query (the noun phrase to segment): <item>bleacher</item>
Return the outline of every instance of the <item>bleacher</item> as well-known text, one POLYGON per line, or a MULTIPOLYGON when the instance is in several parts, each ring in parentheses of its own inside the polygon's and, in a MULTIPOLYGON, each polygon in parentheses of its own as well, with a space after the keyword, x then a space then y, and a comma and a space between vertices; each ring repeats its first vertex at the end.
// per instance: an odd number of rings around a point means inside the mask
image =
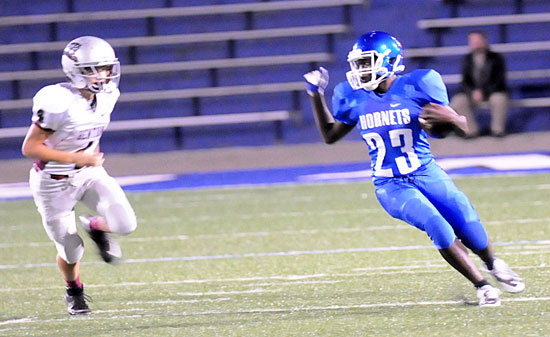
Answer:
POLYGON ((550 63, 550 41, 545 41, 544 32, 548 31, 550 4, 540 0, 517 1, 504 1, 495 13, 494 0, 461 1, 460 5, 435 0, 415 1, 397 0, 389 4, 363 0, 185 1, 148 1, 149 8, 139 8, 139 2, 96 1, 92 7, 84 1, 69 0, 63 1, 46 0, 36 4, 0 2, 0 145, 0 157, 19 157, 19 147, 30 120, 31 98, 42 86, 64 80, 60 65, 61 51, 69 40, 82 35, 96 35, 104 38, 113 45, 122 64, 121 97, 113 113, 111 126, 102 138, 102 148, 108 152, 156 151, 212 147, 307 142, 319 141, 307 97, 303 92, 302 73, 322 65, 331 71, 329 90, 344 79, 347 69, 346 55, 358 35, 373 30, 384 30, 397 36, 405 45, 406 71, 427 67, 434 68, 442 74, 452 96, 460 80, 460 59, 467 50, 466 33, 476 28, 485 30, 494 49, 503 53, 508 63, 508 76, 514 104, 508 122, 510 132, 550 130, 550 63), (479 13, 491 14, 480 18, 479 13))
MULTIPOLYGON (((512 101, 507 123, 508 132, 550 131, 550 64, 548 60, 550 55, 550 41, 545 33, 550 30, 550 3, 536 0, 497 1, 493 0, 471 1, 448 0, 449 17, 425 17, 417 22, 417 27, 430 35, 431 46, 409 50, 409 55, 415 57, 418 66, 432 65, 440 70, 451 94, 457 92, 460 81, 460 61, 463 54, 467 52, 466 37, 471 30, 483 30, 487 34, 492 50, 502 53, 507 63, 507 77, 512 101)), ((480 115, 483 126, 488 127, 490 115, 488 110, 480 115)))
POLYGON ((69 39, 86 34, 102 36, 113 45, 122 63, 123 75, 120 87, 122 94, 102 146, 107 151, 166 150, 184 148, 255 144, 272 144, 288 140, 289 131, 297 134, 302 118, 300 95, 303 90, 302 74, 318 64, 331 62, 334 54, 332 48, 334 35, 349 34, 349 6, 362 5, 363 0, 323 1, 300 0, 296 1, 247 2, 227 4, 201 2, 200 6, 163 7, 146 9, 121 8, 117 11, 106 10, 111 4, 99 11, 75 7, 80 3, 69 1, 72 13, 12 15, 0 19, 0 29, 17 28, 18 33, 6 38, 8 43, 0 46, 0 105, 0 141, 13 142, 12 137, 22 137, 29 123, 31 98, 40 87, 63 80, 63 75, 59 69, 59 54, 69 39), (294 13, 290 22, 287 13, 294 13))

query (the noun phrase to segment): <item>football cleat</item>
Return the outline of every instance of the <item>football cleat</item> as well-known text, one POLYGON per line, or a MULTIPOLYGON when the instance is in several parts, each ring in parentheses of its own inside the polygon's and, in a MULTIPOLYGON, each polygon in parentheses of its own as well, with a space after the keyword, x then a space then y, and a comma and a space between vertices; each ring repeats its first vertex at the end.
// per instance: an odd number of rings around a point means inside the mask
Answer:
POLYGON ((92 313, 91 309, 87 306, 87 300, 91 302, 91 298, 85 294, 83 288, 67 288, 64 296, 68 309, 68 313, 71 315, 88 315, 92 313))
POLYGON ((79 217, 80 222, 82 223, 82 227, 86 229, 90 237, 94 242, 98 248, 99 254, 104 261, 111 264, 116 264, 121 257, 121 249, 118 243, 107 233, 103 231, 99 230, 95 230, 90 228, 91 216, 84 215, 79 217))
POLYGON ((493 270, 487 270, 498 282, 502 288, 504 290, 511 293, 517 293, 523 291, 525 288, 525 284, 521 278, 501 259, 495 258, 493 262, 493 270))
POLYGON ((479 300, 479 307, 493 307, 501 305, 500 296, 500 290, 488 284, 477 289, 477 296, 479 300))

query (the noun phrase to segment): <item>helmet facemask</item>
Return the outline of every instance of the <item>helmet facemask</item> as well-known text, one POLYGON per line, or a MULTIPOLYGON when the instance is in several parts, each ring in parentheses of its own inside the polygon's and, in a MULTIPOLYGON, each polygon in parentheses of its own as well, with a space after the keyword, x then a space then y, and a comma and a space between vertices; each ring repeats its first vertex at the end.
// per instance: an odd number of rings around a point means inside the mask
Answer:
POLYGON ((387 48, 384 53, 380 53, 375 50, 363 51, 359 49, 353 49, 348 55, 348 61, 350 65, 351 71, 347 72, 346 75, 349 83, 354 90, 363 89, 370 91, 375 90, 381 82, 392 75, 397 71, 402 71, 404 66, 400 65, 401 57, 399 54, 396 58, 390 59, 388 56, 391 51, 387 48))
POLYGON ((117 87, 120 79, 120 64, 117 60, 113 62, 99 62, 92 64, 75 64, 76 74, 73 75, 80 80, 74 82, 84 83, 84 87, 94 93, 111 92, 117 87))

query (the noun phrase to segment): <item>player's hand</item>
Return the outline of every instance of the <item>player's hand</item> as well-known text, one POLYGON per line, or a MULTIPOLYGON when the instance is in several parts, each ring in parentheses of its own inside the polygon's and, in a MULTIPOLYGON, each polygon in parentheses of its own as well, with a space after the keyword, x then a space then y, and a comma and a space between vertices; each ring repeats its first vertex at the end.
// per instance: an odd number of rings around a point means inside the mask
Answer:
POLYGON ((316 91, 324 96, 324 91, 328 84, 329 80, 329 75, 328 71, 324 68, 320 66, 319 70, 315 70, 307 73, 304 76, 306 83, 306 89, 309 95, 313 96, 316 91))
POLYGON ((452 131, 456 132, 459 136, 463 136, 468 130, 467 122, 465 117, 456 113, 451 107, 432 103, 423 106, 422 113, 418 119, 422 128, 427 132, 433 136, 440 138, 445 136, 452 131))
POLYGON ((73 161, 76 165, 77 167, 92 166, 100 166, 104 163, 103 153, 99 152, 97 153, 93 153, 91 154, 83 151, 81 152, 75 152, 73 155, 73 161))
POLYGON ((453 109, 448 106, 444 106, 434 103, 429 103, 422 107, 422 113, 419 118, 421 121, 421 123, 433 124, 446 123, 454 123, 460 117, 453 109))

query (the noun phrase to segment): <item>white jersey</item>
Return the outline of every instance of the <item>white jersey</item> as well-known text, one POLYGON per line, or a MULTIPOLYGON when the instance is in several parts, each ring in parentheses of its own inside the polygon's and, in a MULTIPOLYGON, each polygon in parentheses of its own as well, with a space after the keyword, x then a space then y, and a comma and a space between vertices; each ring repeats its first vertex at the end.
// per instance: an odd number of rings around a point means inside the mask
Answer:
MULTIPOLYGON (((33 112, 32 121, 42 129, 54 131, 46 140, 45 145, 58 150, 71 152, 84 151, 92 154, 97 147, 102 134, 109 124, 111 113, 121 93, 116 89, 109 93, 99 93, 95 94, 94 102, 90 102, 85 99, 77 88, 70 83, 60 83, 47 86, 37 92, 33 99, 33 112)), ((69 175, 81 170, 72 163, 65 163, 53 161, 48 162, 36 161, 38 168, 50 174, 60 174, 69 175)))

